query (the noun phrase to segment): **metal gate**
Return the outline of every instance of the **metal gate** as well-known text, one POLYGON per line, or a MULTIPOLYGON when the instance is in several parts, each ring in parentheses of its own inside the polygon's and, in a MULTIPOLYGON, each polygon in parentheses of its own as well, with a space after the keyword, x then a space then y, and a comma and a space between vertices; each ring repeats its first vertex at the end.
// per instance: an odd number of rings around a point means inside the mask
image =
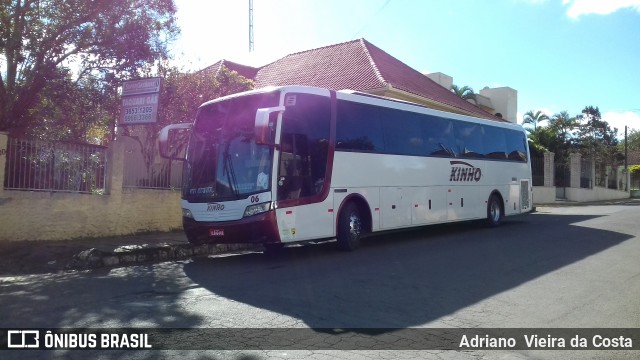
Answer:
POLYGON ((555 162, 555 172, 554 184, 556 188, 556 199, 566 199, 566 188, 570 186, 570 164, 563 162, 555 162))

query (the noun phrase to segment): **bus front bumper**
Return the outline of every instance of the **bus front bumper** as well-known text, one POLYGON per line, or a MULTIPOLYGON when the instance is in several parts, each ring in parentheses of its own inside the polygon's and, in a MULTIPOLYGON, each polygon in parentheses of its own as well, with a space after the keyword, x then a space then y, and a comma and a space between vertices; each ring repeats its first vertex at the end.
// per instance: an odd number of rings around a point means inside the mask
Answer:
POLYGON ((206 243, 220 244, 225 243, 276 243, 280 242, 276 216, 276 212, 272 210, 260 214, 234 221, 218 222, 199 222, 189 218, 183 217, 183 224, 184 230, 190 242, 195 244, 206 243))

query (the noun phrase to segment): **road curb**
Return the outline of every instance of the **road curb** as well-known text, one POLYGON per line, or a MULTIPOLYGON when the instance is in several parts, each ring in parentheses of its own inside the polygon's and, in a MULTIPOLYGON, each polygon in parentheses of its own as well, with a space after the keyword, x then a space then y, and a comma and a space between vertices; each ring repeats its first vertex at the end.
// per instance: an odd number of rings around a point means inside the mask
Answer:
POLYGON ((104 251, 94 248, 87 249, 73 256, 70 262, 65 266, 64 270, 84 270, 108 267, 116 267, 134 265, 146 263, 188 259, 194 257, 222 254, 239 251, 262 251, 261 245, 245 244, 204 244, 200 245, 184 244, 162 244, 153 246, 141 245, 131 245, 118 247, 112 252, 104 251))

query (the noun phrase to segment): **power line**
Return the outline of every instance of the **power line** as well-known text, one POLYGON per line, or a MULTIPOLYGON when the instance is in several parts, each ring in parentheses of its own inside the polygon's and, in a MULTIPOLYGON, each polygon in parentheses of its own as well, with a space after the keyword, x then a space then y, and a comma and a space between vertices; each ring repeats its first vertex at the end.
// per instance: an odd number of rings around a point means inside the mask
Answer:
MULTIPOLYGON (((352 37, 352 39, 356 39, 359 34, 366 28, 368 27, 371 20, 371 16, 365 23, 352 37)), ((377 17, 378 14, 383 11, 386 6, 392 1, 390 0, 386 0, 384 4, 379 8, 373 16, 373 17, 377 17)))

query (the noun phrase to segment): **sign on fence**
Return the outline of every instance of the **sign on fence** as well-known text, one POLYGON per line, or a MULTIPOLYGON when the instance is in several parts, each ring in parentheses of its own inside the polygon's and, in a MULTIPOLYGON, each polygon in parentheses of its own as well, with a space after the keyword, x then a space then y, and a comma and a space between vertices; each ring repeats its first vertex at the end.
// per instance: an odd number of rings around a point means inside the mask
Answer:
POLYGON ((160 89, 162 78, 148 78, 146 79, 126 81, 123 83, 122 96, 122 105, 120 119, 120 125, 142 124, 155 123, 157 120, 157 115, 160 89))

